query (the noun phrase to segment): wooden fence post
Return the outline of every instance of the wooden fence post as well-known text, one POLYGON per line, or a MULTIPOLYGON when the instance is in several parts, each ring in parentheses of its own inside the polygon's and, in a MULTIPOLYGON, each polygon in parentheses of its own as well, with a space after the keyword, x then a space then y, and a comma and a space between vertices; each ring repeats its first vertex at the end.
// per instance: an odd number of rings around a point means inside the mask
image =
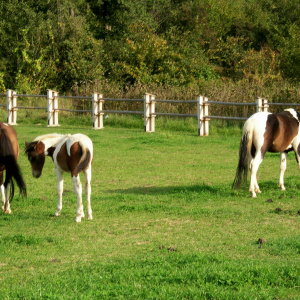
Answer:
POLYGON ((150 94, 146 93, 144 95, 144 131, 146 132, 150 132, 150 94))
POLYGON ((204 134, 203 114, 203 96, 198 96, 197 99, 197 114, 198 132, 198 136, 203 136, 204 134))
POLYGON ((205 136, 209 136, 209 123, 210 119, 207 117, 209 114, 208 109, 209 105, 208 102, 208 98, 206 97, 204 97, 204 132, 205 130, 204 134, 205 136))
POLYGON ((208 98, 204 97, 200 95, 200 96, 197 97, 197 111, 198 131, 198 136, 208 136, 209 134, 209 121, 210 119, 204 116, 208 116, 208 98))
POLYGON ((48 127, 50 127, 59 126, 58 121, 58 93, 54 91, 50 90, 48 90, 47 93, 47 109, 48 123, 48 127))
POLYGON ((150 130, 151 132, 155 132, 155 116, 156 118, 155 111, 155 97, 156 96, 152 95, 150 97, 150 130))
POLYGON ((256 100, 256 112, 262 112, 263 110, 263 99, 260 97, 259 96, 256 100))
POLYGON ((103 104, 104 100, 102 99, 104 95, 97 93, 94 92, 92 96, 92 111, 93 125, 93 129, 101 129, 104 127, 103 124, 103 114, 104 116, 103 109, 103 104))
POLYGON ((7 123, 11 125, 17 125, 16 120, 17 122, 17 107, 16 109, 17 103, 17 99, 16 92, 8 89, 7 92, 7 123))
POLYGON ((268 112, 269 105, 268 104, 268 100, 267 99, 263 99, 262 102, 263 110, 264 112, 268 112))
POLYGON ((155 99, 154 95, 148 94, 150 93, 145 93, 144 96, 144 131, 147 132, 154 132, 155 130, 155 99))

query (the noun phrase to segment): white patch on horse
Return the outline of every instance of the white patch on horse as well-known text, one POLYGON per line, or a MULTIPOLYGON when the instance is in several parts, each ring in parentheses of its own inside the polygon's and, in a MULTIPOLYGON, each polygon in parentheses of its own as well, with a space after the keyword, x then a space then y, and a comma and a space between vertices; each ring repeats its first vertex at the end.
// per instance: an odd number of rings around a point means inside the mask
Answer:
MULTIPOLYGON (((53 155, 53 159, 57 164, 56 156, 57 158, 57 155, 60 151, 62 147, 68 140, 70 136, 71 135, 65 135, 57 144, 55 147, 56 147, 56 148, 53 155)), ((68 154, 69 156, 71 155, 69 154, 68 154)))
POLYGON ((67 152, 69 156, 71 155, 70 153, 72 145, 78 141, 81 146, 82 147, 87 148, 93 150, 93 145, 91 139, 86 136, 82 134, 75 134, 71 136, 70 136, 66 142, 67 152))
POLYGON ((252 132, 254 140, 252 141, 255 143, 263 144, 264 140, 264 136, 259 134, 260 132, 265 131, 268 117, 271 114, 269 113, 264 112, 260 112, 251 116, 244 125, 244 131, 247 132, 252 132))
POLYGON ((299 120, 297 114, 297 113, 294 109, 291 108, 283 110, 286 111, 292 114, 292 115, 299 123, 299 120))
MULTIPOLYGON (((288 150, 289 150, 293 148, 292 144, 291 144, 285 149, 288 150)), ((292 140, 292 142, 293 142, 293 141, 292 140)))

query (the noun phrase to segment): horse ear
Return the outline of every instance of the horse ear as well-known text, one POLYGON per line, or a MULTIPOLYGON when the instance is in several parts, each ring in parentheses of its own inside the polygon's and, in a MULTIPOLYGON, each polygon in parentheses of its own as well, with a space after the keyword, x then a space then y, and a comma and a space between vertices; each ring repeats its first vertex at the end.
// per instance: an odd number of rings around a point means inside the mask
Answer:
POLYGON ((36 150, 36 146, 37 145, 32 145, 32 142, 26 142, 25 140, 25 149, 29 150, 29 149, 33 146, 33 149, 36 150))

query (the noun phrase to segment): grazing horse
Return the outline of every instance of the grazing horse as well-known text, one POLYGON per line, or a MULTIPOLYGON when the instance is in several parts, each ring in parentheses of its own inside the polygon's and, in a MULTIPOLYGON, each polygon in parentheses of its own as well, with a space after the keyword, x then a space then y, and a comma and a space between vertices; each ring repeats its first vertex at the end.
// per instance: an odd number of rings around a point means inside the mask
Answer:
POLYGON ((0 122, 0 185, 2 204, 2 210, 6 213, 11 213, 10 202, 14 195, 14 183, 12 178, 14 178, 20 190, 20 195, 26 196, 26 186, 21 173, 19 167, 17 163, 17 159, 19 155, 19 145, 17 139, 17 135, 15 129, 11 126, 6 123, 0 122), (3 182, 3 174, 6 170, 6 175, 4 185, 3 182))
POLYGON ((233 186, 237 189, 240 187, 241 183, 247 182, 248 164, 249 162, 250 174, 250 185, 249 190, 252 197, 256 197, 256 193, 261 193, 256 178, 256 174, 266 152, 280 152, 280 169, 279 186, 281 190, 285 190, 284 183, 284 174, 286 167, 287 153, 293 150, 295 153, 299 168, 300 168, 300 133, 299 128, 300 114, 293 109, 287 109, 282 112, 276 113, 259 112, 254 114, 245 122, 243 135, 241 139, 239 153, 239 161, 233 186))
POLYGON ((82 186, 80 181, 79 172, 83 171, 85 176, 85 190, 87 201, 87 209, 88 219, 92 220, 92 211, 90 202, 91 188, 90 184, 91 180, 91 172, 93 157, 93 144, 89 137, 82 134, 67 135, 55 134, 48 134, 38 137, 29 143, 25 142, 25 151, 31 164, 33 176, 37 178, 41 176, 45 160, 45 156, 49 156, 53 159, 57 181, 58 202, 57 209, 55 216, 59 216, 62 208, 63 178, 63 172, 67 172, 71 173, 73 184, 73 189, 77 196, 77 212, 75 222, 81 222, 81 218, 84 217, 82 198, 82 186))

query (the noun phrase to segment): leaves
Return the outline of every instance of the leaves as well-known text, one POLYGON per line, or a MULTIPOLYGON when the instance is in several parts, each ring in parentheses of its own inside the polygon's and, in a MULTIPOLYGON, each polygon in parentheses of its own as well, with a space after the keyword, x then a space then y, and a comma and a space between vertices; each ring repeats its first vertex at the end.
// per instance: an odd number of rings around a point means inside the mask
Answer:
POLYGON ((0 3, 0 21, 1 89, 14 88, 21 92, 39 92, 51 88, 67 93, 73 88, 101 81, 117 82, 121 85, 134 84, 165 84, 175 86, 200 86, 205 81, 216 81, 220 78, 224 79, 260 81, 264 84, 275 83, 283 78, 300 80, 299 42, 300 25, 298 15, 300 5, 297 0, 289 0, 282 2, 274 0, 200 0, 187 1, 133 0, 129 1, 117 0, 88 0, 58 1, 50 0, 42 2, 12 0, 0 3))

